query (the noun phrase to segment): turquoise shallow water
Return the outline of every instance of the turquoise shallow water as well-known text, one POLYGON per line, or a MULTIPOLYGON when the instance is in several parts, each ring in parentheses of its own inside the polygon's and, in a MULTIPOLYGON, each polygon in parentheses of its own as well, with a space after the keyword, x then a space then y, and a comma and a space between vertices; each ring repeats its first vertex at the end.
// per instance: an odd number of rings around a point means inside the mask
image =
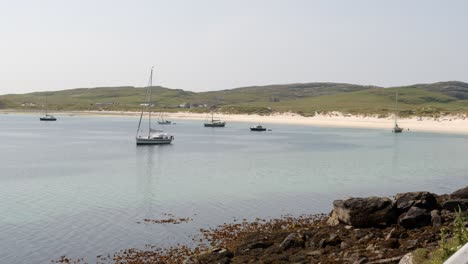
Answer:
POLYGON ((190 243, 188 236, 195 234, 199 228, 213 227, 236 218, 277 217, 286 214, 295 215, 328 212, 334 199, 350 196, 389 195, 405 191, 426 190, 438 193, 450 192, 468 184, 468 136, 409 132, 394 136, 390 131, 374 130, 324 128, 305 126, 267 125, 274 131, 256 134, 247 129, 252 124, 230 122, 226 128, 203 128, 202 122, 181 120, 164 128, 175 136, 175 144, 168 146, 135 146, 134 139, 137 119, 128 117, 100 117, 58 116, 58 122, 39 122, 37 115, 0 115, 0 263, 48 263, 62 255, 85 257, 92 263, 98 255, 112 253, 121 249, 151 245, 166 246, 181 242, 190 243), (145 218, 156 219, 166 218, 164 213, 193 218, 191 222, 178 225, 137 224, 145 218))

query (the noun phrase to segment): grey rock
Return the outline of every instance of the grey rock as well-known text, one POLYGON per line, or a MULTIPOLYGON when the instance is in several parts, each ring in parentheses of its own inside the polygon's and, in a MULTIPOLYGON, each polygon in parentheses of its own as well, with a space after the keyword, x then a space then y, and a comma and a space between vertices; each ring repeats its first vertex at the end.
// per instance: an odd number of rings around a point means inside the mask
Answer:
POLYGON ((430 216, 431 214, 431 222, 434 227, 441 226, 442 222, 442 217, 441 219, 440 211, 436 210, 432 210, 434 211, 431 211, 430 216))
POLYGON ((456 191, 449 195, 453 199, 468 199, 468 186, 465 187, 456 191))
POLYGON ((295 233, 291 233, 280 243, 279 247, 284 250, 286 250, 290 248, 300 247, 304 247, 305 243, 301 236, 299 234, 295 233))
POLYGON ((455 211, 459 210, 459 208, 463 211, 464 211, 468 210, 468 199, 451 199, 453 200, 449 200, 443 203, 442 208, 443 206, 443 209, 451 211, 455 211))
POLYGON ((370 197, 366 198, 350 198, 343 200, 335 200, 333 203, 334 209, 333 211, 341 222, 354 227, 365 227, 384 226, 393 223, 396 219, 396 214, 392 200, 386 197, 370 197))
POLYGON ((343 241, 342 243, 341 241, 340 248, 341 249, 343 250, 349 248, 349 244, 343 241))
POLYGON ((368 234, 368 231, 367 231, 360 229, 356 229, 354 230, 354 234, 356 238, 356 239, 360 239, 364 237, 368 234))
POLYGON ((411 250, 416 249, 419 243, 420 242, 416 239, 412 240, 408 240, 406 244, 406 248, 409 250, 411 250))
POLYGON ((197 258, 197 262, 194 263, 212 263, 223 264, 227 264, 231 263, 231 259, 234 257, 234 253, 227 249, 223 248, 215 248, 206 253, 200 254, 197 258))
POLYGON ((339 225, 340 222, 338 217, 336 213, 335 214, 335 210, 334 212, 333 210, 331 215, 327 220, 327 224, 331 226, 335 226, 339 225))
POLYGON ((425 209, 430 210, 436 209, 438 206, 436 198, 434 194, 427 192, 409 192, 407 193, 400 193, 395 196, 396 204, 397 209, 400 213, 408 211, 413 206, 425 209))
POLYGON ((409 212, 404 213, 400 216, 398 221, 399 225, 407 229, 417 228, 420 227, 425 226, 429 224, 431 220, 431 218, 428 212, 424 209, 417 207, 412 207, 407 211, 409 212))

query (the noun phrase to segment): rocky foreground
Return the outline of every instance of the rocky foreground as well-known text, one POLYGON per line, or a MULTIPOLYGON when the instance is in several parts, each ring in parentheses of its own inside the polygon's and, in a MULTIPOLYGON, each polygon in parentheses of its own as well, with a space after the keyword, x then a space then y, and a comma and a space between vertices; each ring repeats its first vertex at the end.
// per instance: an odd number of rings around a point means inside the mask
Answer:
POLYGON ((402 260, 406 254, 418 248, 433 250, 437 248, 441 239, 441 229, 453 223, 455 216, 454 211, 459 208, 465 212, 468 210, 468 186, 449 195, 438 195, 427 192, 419 192, 401 193, 392 198, 383 197, 351 198, 333 201, 334 208, 329 217, 325 217, 308 226, 303 226, 294 230, 274 230, 268 233, 254 231, 230 245, 233 247, 217 248, 206 253, 191 258, 185 263, 351 263, 355 264, 364 263, 413 263, 409 255, 402 260))
MULTIPOLYGON (((453 223, 460 208, 466 216, 468 209, 468 186, 449 195, 438 195, 428 192, 417 192, 401 193, 392 198, 384 197, 350 198, 333 201, 334 210, 328 215, 321 215, 294 217, 287 217, 267 221, 259 219, 254 222, 243 221, 236 223, 223 225, 215 229, 201 230, 202 238, 194 238, 198 246, 193 248, 184 246, 167 249, 150 248, 146 250, 132 249, 124 250, 113 255, 99 258, 98 263, 177 263, 194 264, 263 263, 332 263, 369 264, 386 263, 417 264, 419 256, 407 253, 423 248, 426 255, 439 248, 442 234, 449 240, 455 235, 450 232, 442 232, 443 229, 448 230, 453 229, 453 223)), ((467 222, 461 227, 468 241, 467 222)), ((72 262, 68 259, 63 257, 59 262, 72 262)))

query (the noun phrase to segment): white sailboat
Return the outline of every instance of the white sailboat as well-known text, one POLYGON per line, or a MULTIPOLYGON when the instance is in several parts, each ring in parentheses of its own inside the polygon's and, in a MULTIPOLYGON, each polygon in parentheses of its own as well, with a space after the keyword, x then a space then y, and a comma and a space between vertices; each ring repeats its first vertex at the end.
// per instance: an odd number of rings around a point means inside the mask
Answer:
POLYGON ((40 117, 40 121, 55 121, 58 119, 52 115, 48 114, 47 101, 47 94, 45 97, 44 114, 44 115, 40 117))
POLYGON ((153 68, 151 68, 150 76, 146 92, 145 103, 143 104, 138 126, 136 136, 136 145, 149 145, 170 144, 174 140, 173 136, 169 135, 162 130, 158 129, 153 129, 151 126, 151 92, 153 73, 153 68), (148 131, 144 131, 142 127, 142 123, 143 117, 145 111, 145 107, 149 108, 148 109, 148 131))

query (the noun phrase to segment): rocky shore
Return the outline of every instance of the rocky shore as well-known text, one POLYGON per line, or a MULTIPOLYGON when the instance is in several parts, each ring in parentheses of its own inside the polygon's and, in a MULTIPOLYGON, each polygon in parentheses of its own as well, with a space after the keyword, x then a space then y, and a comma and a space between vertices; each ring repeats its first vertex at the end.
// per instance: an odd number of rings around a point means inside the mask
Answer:
MULTIPOLYGON (((309 263, 317 264, 332 263, 366 264, 393 263, 407 264, 430 263, 442 263, 442 261, 424 262, 440 252, 446 241, 463 240, 458 243, 468 243, 468 222, 466 218, 454 225, 462 214, 468 214, 468 186, 449 194, 439 195, 428 192, 418 192, 400 193, 392 197, 347 198, 333 201, 333 211, 328 215, 318 215, 295 217, 284 217, 280 219, 266 220, 258 219, 254 222, 240 221, 220 226, 214 229, 201 230, 201 238, 193 237, 196 247, 179 246, 167 249, 151 247, 145 250, 137 249, 129 249, 104 257, 98 256, 98 263, 139 263, 161 263, 210 264, 261 263, 265 264, 290 263, 302 264, 309 263), (458 228, 462 234, 454 232, 454 228, 458 228)), ((74 261, 63 256, 57 263, 86 263, 81 260, 74 261)))
MULTIPOLYGON (((351 263, 355 264, 368 263, 418 263, 416 258, 425 257, 410 253, 419 248, 426 254, 438 248, 443 228, 448 228, 453 222, 456 216, 455 211, 459 208, 466 214, 468 207, 468 186, 449 195, 438 195, 428 192, 419 192, 401 193, 392 198, 384 197, 350 198, 333 201, 334 208, 329 217, 323 217, 311 224, 298 227, 286 228, 280 228, 266 232, 253 230, 241 237, 233 238, 228 247, 217 247, 208 252, 190 257, 185 263, 317 263, 351 263)), ((448 241, 453 234, 447 233, 448 241)))

